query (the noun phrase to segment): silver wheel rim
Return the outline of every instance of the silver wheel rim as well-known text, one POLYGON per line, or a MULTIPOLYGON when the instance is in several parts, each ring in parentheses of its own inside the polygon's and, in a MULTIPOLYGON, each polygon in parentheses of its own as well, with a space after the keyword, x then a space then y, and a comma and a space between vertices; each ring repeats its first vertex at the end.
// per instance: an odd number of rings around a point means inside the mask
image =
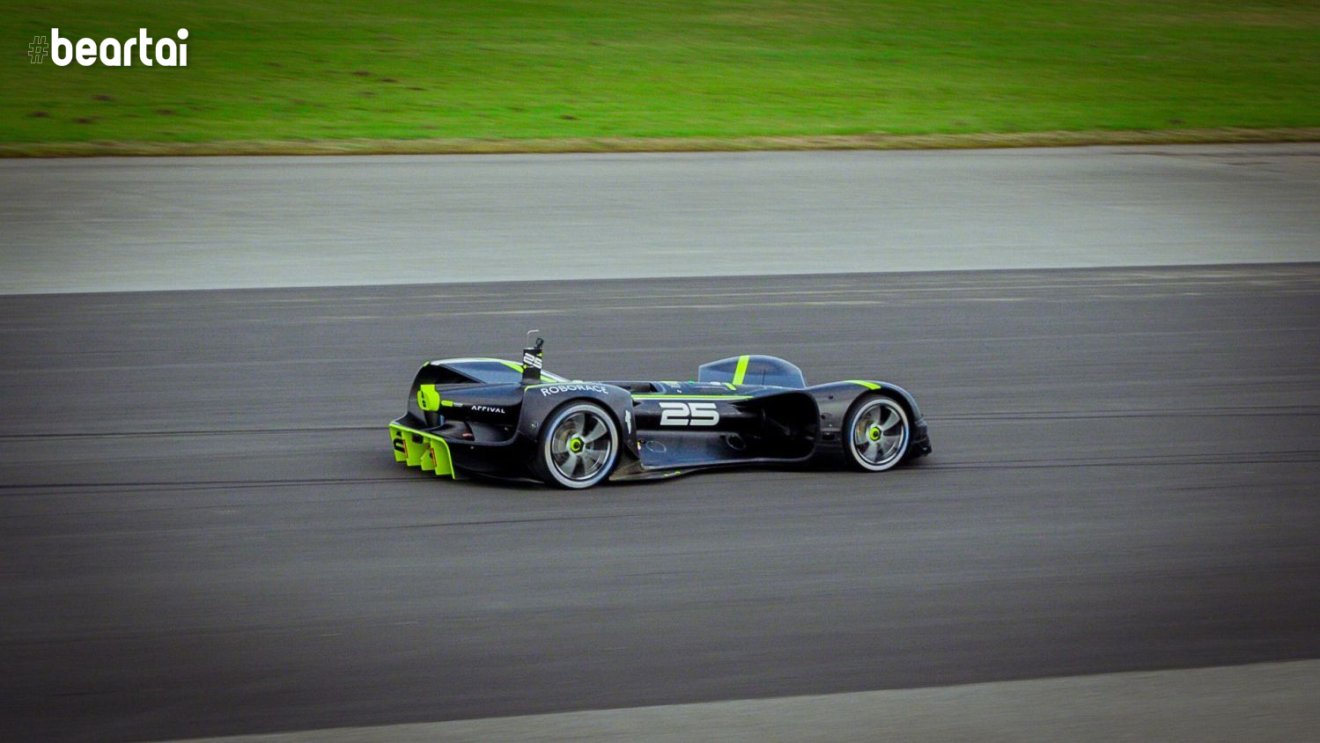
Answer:
POLYGON ((569 409, 556 420, 548 439, 547 461, 556 479, 569 486, 585 486, 606 475, 614 456, 616 434, 610 422, 592 406, 578 406, 569 409))
POLYGON ((868 403, 857 412, 852 421, 850 436, 850 451, 860 465, 867 469, 878 470, 888 469, 897 463, 907 449, 909 428, 906 414, 898 404, 885 398, 878 398, 868 403))

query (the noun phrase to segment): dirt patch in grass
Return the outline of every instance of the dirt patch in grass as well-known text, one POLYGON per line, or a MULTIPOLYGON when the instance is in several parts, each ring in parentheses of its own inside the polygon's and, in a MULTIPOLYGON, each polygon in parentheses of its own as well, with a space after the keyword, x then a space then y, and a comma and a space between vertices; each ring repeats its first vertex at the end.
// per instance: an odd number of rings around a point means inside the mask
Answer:
POLYGON ((867 135, 849 136, 708 138, 415 139, 403 140, 360 139, 239 141, 194 143, 97 141, 72 143, 0 143, 0 157, 166 156, 432 154, 570 153, 843 150, 896 150, 1178 144, 1289 142, 1320 142, 1320 128, 1270 129, 1224 129, 1111 132, 1043 132, 1004 134, 867 135))

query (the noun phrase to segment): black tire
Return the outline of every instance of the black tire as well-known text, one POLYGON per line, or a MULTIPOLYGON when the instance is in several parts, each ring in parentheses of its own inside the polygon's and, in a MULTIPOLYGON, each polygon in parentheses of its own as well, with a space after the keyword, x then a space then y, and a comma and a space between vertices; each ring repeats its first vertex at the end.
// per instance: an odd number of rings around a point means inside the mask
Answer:
POLYGON ((863 471, 878 472, 889 470, 903 461, 907 456, 912 433, 910 416, 902 404, 891 397, 871 394, 860 398, 849 411, 842 434, 845 456, 850 466, 863 471))
POLYGON ((611 415, 601 405, 585 400, 579 400, 562 405, 550 415, 539 436, 533 468, 540 478, 550 486, 571 489, 583 489, 597 484, 608 477, 617 462, 620 445, 618 429, 611 415))

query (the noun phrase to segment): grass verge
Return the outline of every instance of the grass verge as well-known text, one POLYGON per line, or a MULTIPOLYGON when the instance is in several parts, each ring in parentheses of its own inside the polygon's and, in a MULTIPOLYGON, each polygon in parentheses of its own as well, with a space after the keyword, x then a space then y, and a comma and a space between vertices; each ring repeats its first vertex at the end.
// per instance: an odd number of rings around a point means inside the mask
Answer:
POLYGON ((1320 2, 1061 0, 1006 2, 890 0, 609 2, 589 1, 430 3, 348 0, 321 7, 281 0, 183 0, 128 5, 102 1, 5 4, 12 48, 0 84, 0 155, 584 151, 863 148, 1315 139, 1320 114, 1320 2), (128 38, 144 26, 158 38, 189 28, 188 68, 31 65, 23 48, 55 25, 65 37, 128 38))

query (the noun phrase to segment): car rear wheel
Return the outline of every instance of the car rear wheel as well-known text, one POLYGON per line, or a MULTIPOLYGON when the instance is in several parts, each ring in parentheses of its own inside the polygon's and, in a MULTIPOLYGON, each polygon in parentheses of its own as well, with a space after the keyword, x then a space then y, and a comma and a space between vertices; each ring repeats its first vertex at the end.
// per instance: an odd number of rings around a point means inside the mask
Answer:
POLYGON ((542 480, 552 486, 575 489, 591 487, 608 477, 618 459, 619 439, 617 427, 609 413, 599 405, 591 402, 580 401, 566 405, 553 412, 539 437, 535 467, 542 480))
POLYGON ((907 453, 911 437, 911 427, 908 414, 902 405, 894 399, 884 396, 872 395, 860 399, 849 414, 844 432, 844 443, 849 462, 854 467, 865 471, 878 472, 888 470, 900 463, 907 453))

